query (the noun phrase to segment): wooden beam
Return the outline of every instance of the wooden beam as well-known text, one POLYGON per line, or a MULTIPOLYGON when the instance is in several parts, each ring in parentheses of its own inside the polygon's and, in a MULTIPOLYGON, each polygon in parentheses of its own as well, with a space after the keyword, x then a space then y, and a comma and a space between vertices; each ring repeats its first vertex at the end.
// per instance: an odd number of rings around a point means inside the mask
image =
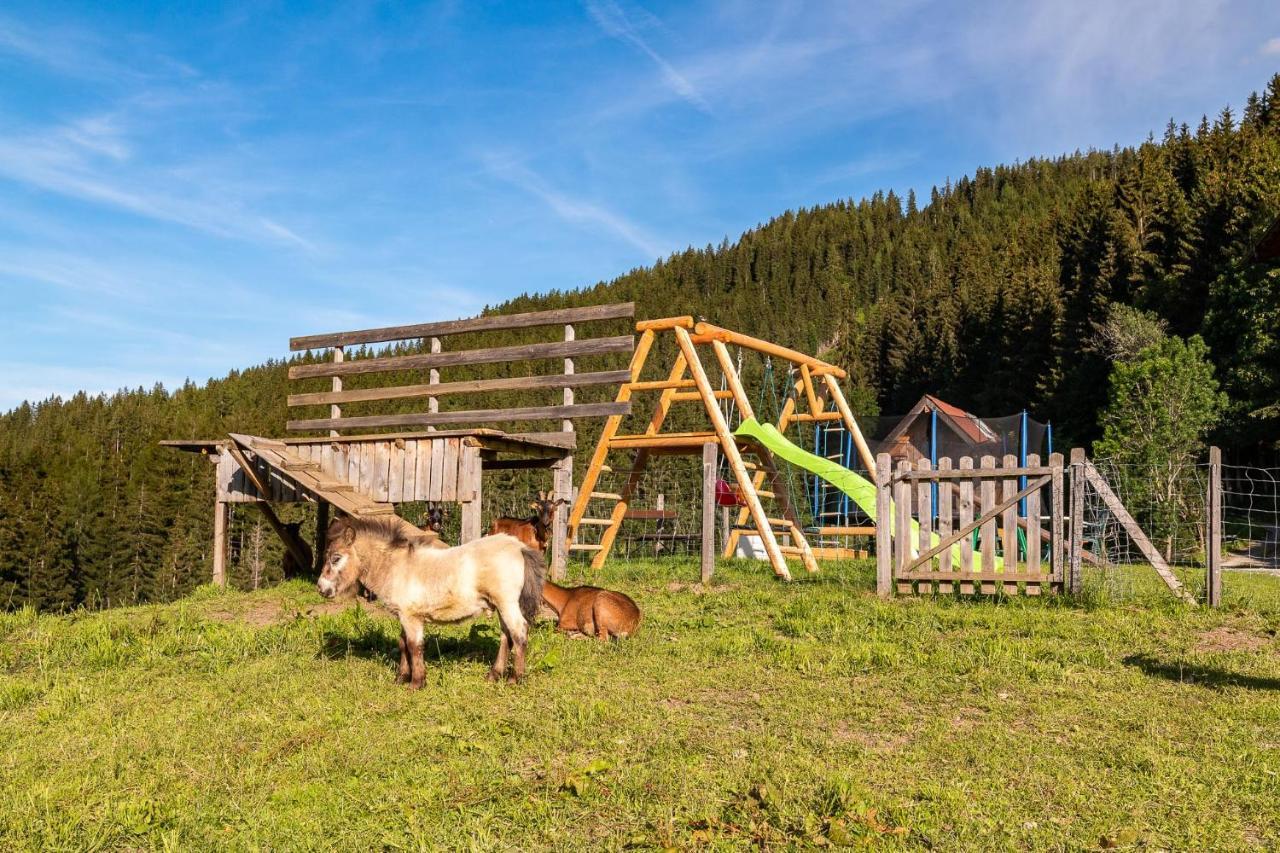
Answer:
POLYGON ((1173 592, 1189 604, 1196 605, 1194 597, 1187 593, 1164 559, 1153 545, 1092 463, 1086 460, 1084 467, 1085 477, 1129 535, 1131 539, 1169 588, 1173 592))
POLYGON ((485 461, 483 465, 484 470, 512 470, 545 469, 553 468, 559 462, 559 457, 546 457, 548 458, 528 459, 494 460, 485 461))
MULTIPOLYGON (((610 524, 601 534, 599 550, 593 558, 591 565, 593 570, 599 570, 610 553, 628 509, 631 497, 639 483, 641 474, 647 466, 650 450, 641 447, 634 456, 631 470, 621 490, 621 497, 610 511, 610 524)), ((656 434, 664 422, 671 405, 671 398, 675 392, 671 389, 666 389, 660 395, 646 430, 646 435, 656 434)), ((684 355, 679 353, 668 376, 668 381, 675 383, 683 377, 686 366, 684 355)), ((655 332, 647 330, 642 334, 653 336, 655 332)), ((614 447, 611 441, 606 447, 610 451, 614 447)))
POLYGON ((288 406, 298 406, 377 401, 426 397, 431 398, 452 395, 508 390, 533 390, 622 384, 629 376, 629 370, 617 370, 585 373, 536 375, 401 386, 348 390, 337 392, 322 392, 290 394, 287 399, 288 406))
POLYGON ((822 377, 830 395, 842 417, 846 429, 852 437, 862 463, 870 476, 875 477, 876 463, 871 451, 834 375, 827 374, 822 377))
POLYGON ((695 325, 696 337, 692 338, 693 343, 701 344, 716 341, 727 344, 733 344, 780 358, 798 365, 805 364, 812 368, 816 368, 842 379, 848 376, 843 369, 801 352, 774 343, 719 327, 708 323, 700 322, 695 325))
POLYGON ((287 530, 270 505, 266 501, 270 499, 271 491, 269 485, 262 480, 256 469, 247 459, 237 444, 233 443, 228 446, 228 450, 263 499, 262 502, 254 504, 267 521, 269 525, 290 552, 299 567, 307 566, 312 562, 314 555, 309 555, 300 540, 287 530))
MULTIPOLYGON (((624 416, 615 414, 606 420, 599 439, 585 470, 579 492, 569 516, 567 535, 571 542, 575 539, 578 521, 584 514, 591 495, 602 471, 609 451, 609 440, 616 432, 624 416)), ((634 351, 629 368, 628 382, 621 385, 614 402, 630 404, 632 385, 639 379, 655 336, 652 331, 644 331, 634 351)))
POLYGON ((634 347, 634 338, 630 334, 565 342, 561 341, 405 356, 375 357, 337 363, 325 362, 290 366, 289 379, 354 375, 392 371, 474 365, 631 352, 634 347))
POLYGON ((1221 605, 1222 588, 1222 546, 1223 526, 1222 481, 1221 477, 1222 461, 1220 447, 1212 446, 1209 451, 1209 476, 1206 505, 1207 516, 1206 593, 1206 601, 1209 607, 1217 607, 1221 605))
POLYGON ((556 502, 553 519, 550 558, 548 567, 550 576, 553 580, 559 581, 565 578, 567 567, 568 543, 568 519, 570 508, 564 504, 573 500, 573 456, 567 456, 557 462, 553 472, 553 483, 552 496, 556 502))
POLYGON ((703 446, 702 466, 703 470, 701 549, 701 571, 700 580, 704 585, 710 582, 714 573, 716 551, 715 544, 715 526, 716 486, 718 463, 718 449, 716 444, 708 443, 703 446))
POLYGON ((289 420, 286 427, 290 430, 321 430, 339 427, 363 428, 436 425, 441 424, 529 421, 568 418, 599 417, 627 414, 630 410, 630 403, 592 403, 567 406, 563 405, 485 410, 462 410, 446 412, 397 415, 379 415, 350 417, 338 419, 309 419, 289 420))
MULTIPOLYGON (((330 395, 340 395, 343 390, 343 379, 339 376, 334 376, 331 380, 331 388, 330 395)), ((342 363, 345 359, 345 348, 342 346, 337 346, 333 348, 333 359, 334 363, 342 363)), ((334 400, 330 408, 330 419, 337 419, 342 417, 342 411, 341 406, 334 400)), ((330 437, 336 437, 340 435, 339 430, 334 429, 330 431, 330 437)))
POLYGON ((710 382, 698 357, 695 346, 687 330, 683 328, 675 328, 677 341, 699 389, 703 393, 706 409, 731 468, 741 487, 775 573, 786 580, 791 580, 790 571, 755 491, 749 474, 744 465, 735 440, 714 397, 710 382))
POLYGON ((659 318, 636 322, 636 331, 640 332, 649 331, 665 331, 677 328, 694 329, 695 323, 693 316, 677 316, 675 317, 659 318))
POLYGON ((611 304, 504 315, 490 315, 458 320, 313 335, 290 338, 290 350, 297 351, 343 345, 362 344, 445 336, 464 333, 505 330, 634 317, 635 309, 634 302, 611 304))
POLYGON ((225 587, 227 582, 226 573, 226 554, 227 538, 228 504, 220 500, 215 500, 214 529, 213 533, 214 539, 212 553, 212 582, 216 585, 225 587))

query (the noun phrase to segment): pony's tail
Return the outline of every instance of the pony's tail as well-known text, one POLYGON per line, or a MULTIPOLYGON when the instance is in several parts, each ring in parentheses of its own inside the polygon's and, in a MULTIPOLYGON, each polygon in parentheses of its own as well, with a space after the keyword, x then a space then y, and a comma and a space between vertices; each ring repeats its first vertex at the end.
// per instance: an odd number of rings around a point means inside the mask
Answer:
POLYGON ((519 598, 519 607, 526 620, 532 623, 540 606, 546 573, 546 562, 541 552, 526 547, 522 549, 524 561, 524 583, 519 598))

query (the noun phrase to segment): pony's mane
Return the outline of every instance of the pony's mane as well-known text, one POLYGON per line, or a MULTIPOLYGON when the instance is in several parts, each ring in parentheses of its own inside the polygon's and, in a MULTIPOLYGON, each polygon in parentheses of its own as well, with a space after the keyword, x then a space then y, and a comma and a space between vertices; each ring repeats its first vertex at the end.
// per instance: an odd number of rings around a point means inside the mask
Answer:
POLYGON ((379 540, 391 549, 410 549, 427 537, 423 536, 412 536, 408 534, 409 524, 395 516, 366 518, 348 517, 345 522, 360 535, 366 535, 379 540))

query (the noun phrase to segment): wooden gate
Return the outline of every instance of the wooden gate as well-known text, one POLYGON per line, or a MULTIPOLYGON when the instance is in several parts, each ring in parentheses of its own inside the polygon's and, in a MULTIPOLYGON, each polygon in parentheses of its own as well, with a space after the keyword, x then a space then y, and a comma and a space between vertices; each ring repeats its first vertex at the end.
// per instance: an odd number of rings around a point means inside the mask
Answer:
POLYGON ((939 460, 936 470, 928 460, 893 464, 888 453, 877 456, 877 590, 883 596, 899 593, 1022 594, 1033 595, 1062 590, 1067 541, 1064 522, 1064 466, 1062 454, 1052 454, 1043 466, 1038 455, 1029 455, 1024 466, 1011 454, 998 461, 994 456, 939 460))

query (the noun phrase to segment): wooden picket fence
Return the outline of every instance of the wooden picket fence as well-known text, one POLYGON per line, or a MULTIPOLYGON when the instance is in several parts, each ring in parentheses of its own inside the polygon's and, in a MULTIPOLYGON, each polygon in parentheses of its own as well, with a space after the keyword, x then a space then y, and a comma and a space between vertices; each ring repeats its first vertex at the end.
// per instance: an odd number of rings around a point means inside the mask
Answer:
POLYGON ((936 468, 927 460, 894 464, 887 453, 877 457, 877 588, 880 595, 936 593, 1034 595, 1063 589, 1067 547, 1064 505, 1064 459, 1055 452, 1043 466, 1038 455, 1029 455, 1023 466, 1014 455, 940 460, 936 468))

